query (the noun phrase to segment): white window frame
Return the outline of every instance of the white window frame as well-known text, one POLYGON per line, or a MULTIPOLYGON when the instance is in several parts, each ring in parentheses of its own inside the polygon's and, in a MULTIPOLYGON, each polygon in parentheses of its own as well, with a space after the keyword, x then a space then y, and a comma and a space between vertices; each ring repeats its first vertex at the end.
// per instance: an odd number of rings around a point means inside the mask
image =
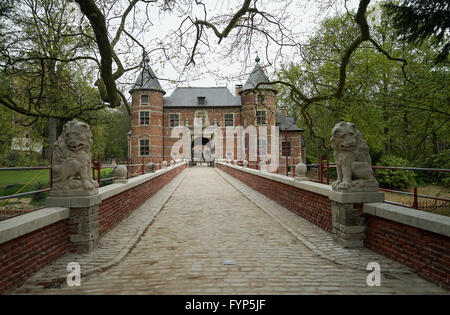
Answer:
POLYGON ((146 157, 150 156, 150 138, 139 138, 139 156, 142 157, 146 157), (141 147, 142 149, 141 142, 142 141, 146 141, 144 140, 148 141, 148 155, 143 155, 142 152, 141 147))
POLYGON ((140 106, 149 105, 150 97, 148 94, 141 94, 140 97, 140 106), (147 96, 147 101, 146 103, 142 103, 142 98, 143 96, 147 96))
POLYGON ((227 119, 226 121, 226 115, 232 115, 232 124, 229 126, 234 126, 235 124, 235 117, 234 113, 224 113, 224 126, 227 127, 228 125, 226 123, 227 119))
POLYGON ((256 110, 255 119, 256 121, 256 125, 266 125, 267 123, 267 111, 265 110, 256 110), (264 121, 263 123, 259 123, 258 118, 258 112, 264 112, 264 121))
POLYGON ((139 122, 139 126, 150 126, 150 111, 146 110, 141 110, 143 111, 139 111, 139 118, 138 116, 139 122), (142 124, 141 121, 141 113, 146 113, 144 112, 148 113, 148 124, 142 124))

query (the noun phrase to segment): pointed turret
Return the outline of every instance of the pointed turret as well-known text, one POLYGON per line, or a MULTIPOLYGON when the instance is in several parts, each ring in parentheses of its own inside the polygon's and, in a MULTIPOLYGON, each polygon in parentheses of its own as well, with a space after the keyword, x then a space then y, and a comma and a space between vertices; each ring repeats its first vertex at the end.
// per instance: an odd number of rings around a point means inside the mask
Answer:
POLYGON ((164 94, 166 93, 162 88, 156 76, 149 63, 149 58, 146 58, 141 72, 137 78, 133 87, 130 91, 131 94, 134 90, 151 90, 158 91, 164 94))
POLYGON ((260 58, 257 56, 255 60, 256 64, 249 77, 239 93, 241 94, 246 91, 254 89, 259 83, 258 89, 264 89, 274 91, 275 93, 277 92, 273 87, 272 85, 264 84, 259 84, 262 83, 270 82, 270 81, 263 68, 259 65, 260 58))
POLYGON ((162 88, 154 72, 149 64, 149 59, 146 58, 141 72, 136 79, 135 83, 130 91, 132 98, 132 105, 131 109, 132 117, 132 132, 129 138, 130 142, 129 155, 132 163, 149 163, 147 162, 159 163, 162 161, 163 153, 163 96, 166 92, 162 88))
POLYGON ((256 64, 249 77, 242 88, 238 93, 241 97, 243 125, 245 127, 252 125, 273 125, 275 124, 276 90, 273 86, 265 83, 270 82, 264 70, 259 64, 260 58, 257 56, 255 60, 256 64))

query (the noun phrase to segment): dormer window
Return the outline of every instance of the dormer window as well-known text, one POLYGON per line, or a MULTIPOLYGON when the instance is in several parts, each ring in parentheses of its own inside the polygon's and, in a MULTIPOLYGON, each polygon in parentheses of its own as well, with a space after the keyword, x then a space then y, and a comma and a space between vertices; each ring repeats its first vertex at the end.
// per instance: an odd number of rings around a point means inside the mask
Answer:
POLYGON ((197 97, 198 101, 198 105, 206 105, 206 97, 197 97))
POLYGON ((148 95, 141 95, 141 105, 148 104, 148 99, 149 101, 148 95))

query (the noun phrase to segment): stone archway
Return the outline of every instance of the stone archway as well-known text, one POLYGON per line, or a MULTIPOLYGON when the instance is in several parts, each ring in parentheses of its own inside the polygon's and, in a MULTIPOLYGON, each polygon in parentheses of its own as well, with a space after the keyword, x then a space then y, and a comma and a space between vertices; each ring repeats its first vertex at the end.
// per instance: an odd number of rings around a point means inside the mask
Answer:
POLYGON ((191 162, 196 163, 201 162, 199 163, 210 162, 211 159, 210 154, 212 154, 214 150, 214 147, 211 148, 211 139, 204 137, 200 137, 194 138, 191 142, 191 162))

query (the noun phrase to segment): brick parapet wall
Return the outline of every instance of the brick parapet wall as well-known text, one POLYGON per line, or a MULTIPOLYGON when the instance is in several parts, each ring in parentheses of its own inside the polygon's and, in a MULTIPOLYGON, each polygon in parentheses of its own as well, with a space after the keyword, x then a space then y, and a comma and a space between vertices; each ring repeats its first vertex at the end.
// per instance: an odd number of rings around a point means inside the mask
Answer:
MULTIPOLYGON (((425 279, 450 290, 450 218, 403 207, 390 205, 385 203, 359 203, 352 204, 365 219, 365 231, 364 246, 370 249, 405 265, 425 279)), ((217 167, 240 181, 301 216, 328 232, 332 231, 331 199, 333 193, 321 192, 314 192, 297 187, 295 181, 287 179, 283 176, 269 174, 217 162, 217 167)), ((307 182, 313 187, 319 184, 307 182)))
POLYGON ((331 202, 328 196, 303 189, 290 185, 279 182, 232 167, 217 163, 217 167, 237 179, 259 192, 278 203, 304 218, 328 232, 332 232, 332 217, 331 202))
MULTIPOLYGON (((391 219, 382 217, 388 212, 381 215, 365 209, 366 221, 366 237, 364 241, 365 246, 374 251, 401 263, 407 266, 413 271, 423 278, 450 290, 450 236, 450 226, 444 221, 449 221, 449 218, 403 207, 393 206, 388 206, 413 218, 420 215, 420 219, 408 220, 411 224, 402 223, 399 217, 391 219), (429 217, 438 221, 438 224, 432 224, 435 222, 422 223, 429 217), (430 229, 436 229, 436 232, 430 231, 430 229)), ((372 208, 378 207, 380 210, 380 205, 376 205, 372 208)))
POLYGON ((62 220, 8 241, 0 245, 0 294, 23 283, 25 279, 42 268, 65 254, 67 251, 69 243, 67 233, 65 220, 62 220))

